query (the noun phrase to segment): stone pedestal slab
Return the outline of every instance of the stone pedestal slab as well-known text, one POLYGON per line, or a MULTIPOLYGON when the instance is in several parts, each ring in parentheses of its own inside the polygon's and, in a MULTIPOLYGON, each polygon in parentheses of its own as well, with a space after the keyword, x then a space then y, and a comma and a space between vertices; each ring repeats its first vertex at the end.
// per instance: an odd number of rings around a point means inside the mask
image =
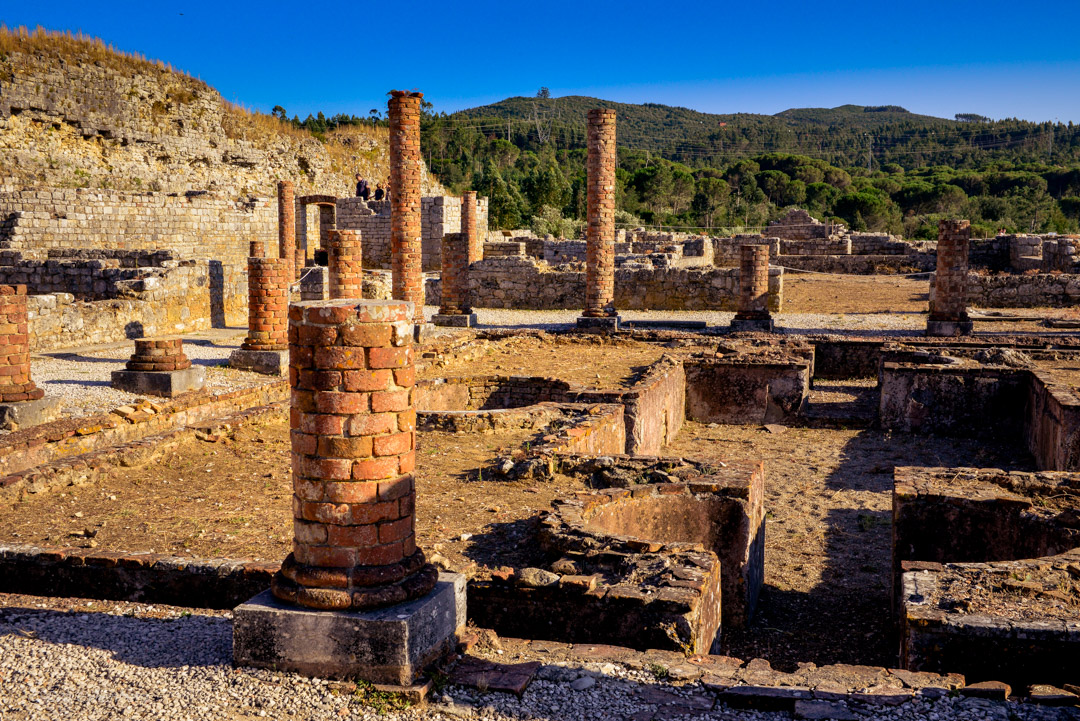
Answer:
POLYGON ((250 371, 273 376, 288 376, 288 362, 289 358, 287 350, 272 351, 272 350, 265 351, 238 349, 229 354, 229 366, 236 369, 250 371))
POLYGON ((756 318, 746 319, 734 318, 730 324, 731 331, 756 332, 772 332, 774 329, 774 322, 772 318, 756 318))
POLYGON ((459 314, 454 315, 436 314, 432 316, 432 323, 437 326, 452 327, 475 327, 477 324, 477 317, 475 313, 459 314))
POLYGON ((461 574, 441 573, 434 589, 420 598, 400 604, 368 611, 332 611, 307 609, 280 602, 267 590, 234 610, 233 651, 235 664, 295 672, 308 676, 359 679, 375 683, 409 686, 429 666, 451 650, 466 620, 465 579, 461 574))
POLYGON ((61 414, 61 399, 47 396, 37 400, 32 400, 0 403, 0 429, 4 430, 13 431, 27 428, 56 420, 61 414))
POLYGON ((926 335, 930 337, 957 337, 963 335, 970 335, 973 330, 973 321, 969 320, 964 321, 946 320, 935 320, 931 319, 927 321, 926 335))
POLYGON ((152 395, 171 398, 188 391, 202 389, 205 379, 205 368, 201 366, 192 366, 186 369, 178 371, 137 371, 121 370, 112 372, 111 385, 117 389, 141 395, 152 395))
POLYGON ((619 326, 620 316, 616 315, 596 317, 581 316, 576 319, 578 329, 603 330, 617 330, 619 326))

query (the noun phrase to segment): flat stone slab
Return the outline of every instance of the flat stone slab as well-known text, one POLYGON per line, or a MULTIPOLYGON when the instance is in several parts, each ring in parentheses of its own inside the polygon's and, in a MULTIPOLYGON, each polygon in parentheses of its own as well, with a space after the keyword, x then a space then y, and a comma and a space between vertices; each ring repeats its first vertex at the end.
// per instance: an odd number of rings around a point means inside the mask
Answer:
POLYGON ((432 318, 432 323, 437 326, 450 327, 475 327, 477 324, 477 316, 474 312, 470 314, 451 315, 435 314, 432 318))
POLYGON ((695 329, 703 329, 708 327, 708 321, 702 321, 676 320, 626 320, 621 322, 623 326, 629 328, 671 328, 692 330, 695 329))
POLYGON ((577 318, 576 322, 578 329, 605 330, 617 330, 620 323, 620 316, 616 315, 615 316, 597 317, 592 317, 582 316, 577 318))
POLYGON ((973 330, 973 321, 955 321, 927 320, 926 335, 930 337, 955 337, 963 335, 970 335, 973 330))
POLYGON ((360 679, 374 683, 408 686, 430 665, 450 650, 456 642, 456 635, 466 623, 465 578, 461 574, 441 573, 436 587, 425 596, 402 604, 369 611, 318 611, 282 603, 267 590, 234 609, 233 652, 235 664, 295 672, 306 676, 360 679))
POLYGON ((766 319, 733 319, 730 324, 730 330, 740 332, 773 332, 774 328, 774 322, 772 318, 766 319))
POLYGON ((178 371, 135 371, 121 370, 112 372, 111 385, 117 389, 141 395, 152 395, 171 398, 188 391, 201 389, 205 381, 205 367, 193 365, 190 368, 178 371))
POLYGON ((232 352, 229 357, 229 366, 236 369, 255 372, 267 375, 278 376, 287 376, 289 355, 288 350, 270 350, 264 351, 239 349, 232 352))
POLYGON ((46 396, 37 400, 0 403, 0 429, 14 431, 50 422, 57 419, 61 414, 61 401, 57 398, 46 396))

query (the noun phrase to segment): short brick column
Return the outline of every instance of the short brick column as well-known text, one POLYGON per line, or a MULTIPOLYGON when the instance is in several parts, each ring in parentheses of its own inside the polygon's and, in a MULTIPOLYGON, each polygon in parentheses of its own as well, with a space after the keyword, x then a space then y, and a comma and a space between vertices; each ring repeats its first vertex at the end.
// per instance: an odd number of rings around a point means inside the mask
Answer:
POLYGON ((327 245, 328 255, 329 299, 349 298, 354 299, 362 299, 362 245, 361 230, 330 230, 327 245))
POLYGON ((414 521, 415 410, 414 405, 413 308, 408 302, 334 300, 303 302, 290 306, 289 318, 294 534, 294 549, 272 581, 272 592, 279 600, 314 609, 361 609, 395 604, 426 594, 436 584, 437 572, 415 546, 414 521))
POLYGON ((468 236, 464 233, 448 233, 443 236, 441 243, 441 271, 440 278, 441 300, 439 312, 432 319, 433 324, 441 326, 471 327, 476 325, 476 315, 472 312, 468 257, 469 251, 468 236))
POLYGON ((391 217, 391 237, 392 295, 394 299, 412 302, 414 309, 414 322, 423 324, 424 289, 422 267, 421 226, 421 186, 420 111, 423 93, 391 90, 389 106, 391 217))
POLYGON ((934 284, 934 297, 927 324, 927 335, 947 337, 970 334, 974 326, 967 313, 967 280, 970 237, 970 224, 968 220, 943 220, 939 220, 939 235, 937 249, 937 263, 934 284))
POLYGON ((149 338, 135 339, 135 351, 126 364, 127 371, 145 371, 166 372, 184 370, 191 367, 191 362, 183 352, 182 337, 167 337, 165 338, 149 338))
POLYGON ((279 257, 287 260, 290 266, 290 278, 295 278, 298 271, 296 267, 296 232, 294 186, 291 181, 278 181, 278 229, 279 257))
POLYGON ((466 191, 463 195, 462 200, 461 223, 461 231, 467 238, 469 264, 483 259, 483 239, 479 238, 478 225, 477 191, 466 191))
POLYGON ((287 329, 288 291, 291 280, 291 266, 285 258, 262 258, 262 244, 252 243, 252 256, 248 258, 248 298, 249 302, 248 333, 241 346, 243 350, 262 351, 275 351, 287 349, 287 329))
POLYGON ((194 366, 183 351, 182 338, 178 336, 164 337, 134 339, 135 351, 126 364, 125 369, 111 372, 111 386, 117 389, 141 395, 153 395, 171 398, 203 387, 205 380, 205 367, 194 366))
POLYGON ((737 312, 731 324, 733 330, 762 331, 773 331, 773 322, 768 306, 769 261, 769 246, 762 244, 745 244, 740 246, 739 298, 737 312))
POLYGON ((41 400, 44 395, 44 390, 37 387, 31 378, 31 370, 29 350, 29 333, 26 285, 0 285, 0 350, 0 402, 4 403, 41 400))
POLYGON ((614 260, 615 224, 616 114, 612 109, 593 109, 588 111, 587 130, 587 219, 586 242, 586 301, 582 319, 578 321, 579 326, 594 326, 617 327, 618 318, 614 306, 614 260))

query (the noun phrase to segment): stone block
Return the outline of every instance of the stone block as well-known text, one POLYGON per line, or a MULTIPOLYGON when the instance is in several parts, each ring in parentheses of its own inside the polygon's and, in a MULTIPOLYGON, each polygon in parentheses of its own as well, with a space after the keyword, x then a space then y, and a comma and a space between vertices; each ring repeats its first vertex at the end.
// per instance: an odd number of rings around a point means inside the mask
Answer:
POLYGON ((229 367, 274 376, 287 376, 289 355, 288 350, 264 351, 239 349, 232 352, 229 357, 229 367))
POLYGON ((582 316, 577 318, 577 326, 579 329, 598 330, 602 331, 609 330, 611 331, 618 330, 620 320, 620 316, 614 315, 615 316, 595 317, 582 316))
POLYGON ((453 648, 457 633, 464 628, 466 616, 464 575, 443 573, 434 589, 425 596, 405 603, 369 611, 333 611, 311 610, 282 603, 267 590, 234 609, 233 651, 235 664, 295 672, 309 676, 358 679, 370 682, 408 686, 431 664, 453 648))
POLYGON ((152 395, 172 398, 188 391, 198 390, 203 387, 205 379, 205 367, 194 365, 184 370, 176 371, 113 371, 111 383, 113 388, 141 395, 152 395))
POLYGON ((61 411, 61 399, 47 396, 37 400, 0 403, 0 430, 15 431, 50 422, 59 418, 61 411))
POLYGON ((973 328, 973 321, 927 320, 926 336, 931 337, 955 337, 963 335, 971 335, 973 328))
POLYGON ((477 317, 475 313, 469 314, 448 315, 440 314, 435 314, 432 318, 432 323, 437 326, 454 327, 475 327, 477 324, 477 317))
POLYGON ((731 331, 736 332, 773 332, 774 328, 774 322, 772 318, 756 319, 740 319, 736 318, 731 321, 730 326, 731 331))

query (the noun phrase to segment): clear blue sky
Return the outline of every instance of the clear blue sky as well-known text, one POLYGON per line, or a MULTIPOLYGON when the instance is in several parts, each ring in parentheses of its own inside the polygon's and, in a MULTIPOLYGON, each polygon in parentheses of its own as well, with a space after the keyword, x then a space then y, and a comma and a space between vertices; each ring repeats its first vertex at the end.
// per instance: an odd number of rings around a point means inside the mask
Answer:
POLYGON ((265 111, 279 104, 302 117, 314 112, 367 114, 370 108, 384 109, 388 89, 421 89, 437 110, 452 111, 550 87, 553 95, 591 95, 624 102, 659 102, 710 112, 775 113, 790 107, 897 104, 916 112, 951 118, 958 111, 1035 120, 1080 121, 1080 45, 1068 36, 1080 26, 1080 1, 1062 0, 1027 5, 995 1, 825 2, 589 2, 488 2, 386 0, 382 2, 194 2, 190 0, 115 2, 0 0, 0 22, 79 31, 100 37, 118 48, 160 59, 203 79, 232 101, 265 111))

